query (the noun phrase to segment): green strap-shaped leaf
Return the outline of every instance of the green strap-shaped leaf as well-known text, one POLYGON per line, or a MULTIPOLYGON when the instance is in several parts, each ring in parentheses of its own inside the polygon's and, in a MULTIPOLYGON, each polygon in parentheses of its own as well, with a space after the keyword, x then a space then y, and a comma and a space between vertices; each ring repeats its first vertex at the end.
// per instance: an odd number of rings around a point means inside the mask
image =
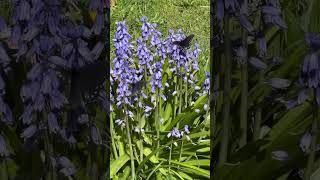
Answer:
POLYGON ((210 172, 207 170, 196 167, 183 162, 174 161, 170 161, 171 163, 179 165, 189 169, 195 174, 203 177, 210 178, 210 172))
POLYGON ((121 156, 117 159, 112 161, 110 167, 110 177, 112 178, 122 167, 130 158, 127 154, 125 154, 121 156))

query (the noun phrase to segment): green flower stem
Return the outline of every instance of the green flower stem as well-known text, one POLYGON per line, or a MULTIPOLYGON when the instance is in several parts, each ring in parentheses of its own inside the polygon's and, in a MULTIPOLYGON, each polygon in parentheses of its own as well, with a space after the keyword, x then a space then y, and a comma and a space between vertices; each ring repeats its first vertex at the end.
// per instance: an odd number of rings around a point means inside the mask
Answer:
POLYGON ((4 180, 8 180, 7 168, 6 161, 4 160, 0 160, 0 176, 1 180, 3 179, 4 180))
MULTIPOLYGON (((247 141, 247 127, 248 107, 248 68, 247 64, 248 60, 248 57, 245 57, 243 64, 241 64, 241 99, 240 118, 240 127, 241 131, 239 146, 240 144, 240 148, 246 145, 247 141)), ((247 39, 248 35, 246 30, 243 30, 242 41, 243 46, 246 50, 248 54, 248 50, 247 39)), ((244 0, 241 8, 246 9, 248 8, 248 0, 244 0)))
MULTIPOLYGON (((147 81, 148 83, 147 71, 147 67, 145 64, 144 69, 144 75, 145 85, 144 83, 145 87, 144 85, 145 95, 148 96, 148 85, 147 81)), ((151 125, 148 123, 146 123, 145 130, 149 131, 150 129, 151 131, 151 125)))
MULTIPOLYGON (((255 113, 254 128, 254 140, 258 140, 260 137, 261 126, 262 120, 262 108, 259 106, 258 106, 255 113)), ((259 83, 262 83, 263 82, 263 78, 264 74, 263 72, 259 72, 259 83)), ((260 97, 258 100, 258 103, 259 105, 262 100, 260 97)))
MULTIPOLYGON (((51 143, 52 142, 49 135, 48 129, 47 127, 44 131, 44 139, 46 156, 44 157, 46 158, 45 160, 49 169, 49 170, 46 175, 48 180, 56 180, 57 178, 55 168, 51 161, 51 158, 49 157, 53 157, 54 153, 53 151, 53 147, 51 143)), ((43 110, 42 115, 43 119, 47 120, 47 113, 44 111, 43 110)), ((48 124, 47 121, 45 123, 47 126, 48 128, 48 124)))
POLYGON ((138 163, 139 164, 140 164, 140 160, 139 156, 137 152, 137 150, 138 149, 134 148, 133 149, 134 156, 138 163))
POLYGON ((311 144, 310 151, 309 155, 306 169, 305 174, 305 180, 310 180, 312 173, 314 169, 316 148, 317 144, 317 138, 318 128, 319 124, 318 123, 319 119, 318 112, 319 111, 316 99, 316 90, 314 87, 314 96, 313 100, 314 104, 313 117, 312 128, 311 132, 312 138, 311 144))
POLYGON ((224 63, 224 81, 223 102, 223 109, 222 130, 222 138, 220 147, 219 158, 219 164, 222 165, 227 162, 228 152, 229 137, 230 121, 230 107, 231 101, 230 103, 231 82, 231 70, 232 66, 231 61, 231 50, 230 29, 230 22, 230 18, 228 14, 227 13, 224 19, 225 42, 225 52, 224 57, 225 57, 223 61, 224 63))
MULTIPOLYGON (((173 118, 174 120, 176 116, 177 98, 178 98, 176 94, 174 98, 173 111, 173 118)), ((174 77, 175 89, 176 93, 178 90, 178 86, 177 79, 178 78, 174 77)))
POLYGON ((246 145, 247 141, 247 121, 248 103, 248 77, 247 66, 247 62, 243 62, 245 63, 241 64, 241 97, 240 116, 240 127, 241 131, 240 142, 239 141, 240 148, 246 145))
POLYGON ((181 162, 182 155, 183 149, 183 141, 182 139, 181 144, 179 155, 179 162, 181 162))
POLYGON ((140 142, 140 159, 141 163, 143 160, 143 156, 144 155, 143 148, 143 138, 141 130, 142 128, 142 124, 141 120, 142 121, 140 117, 140 109, 138 109, 137 112, 137 116, 139 124, 140 132, 139 130, 140 142))
POLYGON ((183 79, 181 76, 179 84, 179 107, 178 114, 180 114, 182 110, 182 106, 183 92, 182 94, 183 88, 183 83, 182 85, 183 81, 183 79))
POLYGON ((113 150, 113 154, 115 159, 118 159, 119 156, 118 155, 117 149, 115 143, 115 134, 114 129, 115 131, 113 121, 113 116, 111 112, 110 117, 110 126, 111 130, 110 128, 111 132, 111 142, 113 150))
POLYGON ((188 78, 185 84, 185 104, 184 108, 186 109, 188 106, 188 78))
POLYGON ((170 149, 169 156, 169 168, 168 166, 169 172, 168 170, 169 174, 169 177, 171 177, 171 171, 170 173, 171 165, 172 151, 173 145, 172 147, 173 141, 173 139, 171 139, 170 149))
MULTIPOLYGON (((210 127, 210 131, 211 137, 213 137, 216 129, 216 124, 217 118, 216 114, 217 100, 213 99, 211 99, 214 95, 215 91, 217 91, 219 89, 220 77, 218 74, 215 78, 215 80, 211 79, 211 83, 212 85, 215 84, 214 87, 210 88, 210 99, 209 97, 210 110, 211 108, 214 110, 210 111, 210 127)), ((210 71, 213 71, 213 67, 212 70, 210 71)), ((212 73, 213 75, 213 72, 212 73)))
POLYGON ((135 180, 135 165, 134 160, 133 149, 131 139, 130 130, 130 126, 128 118, 126 114, 127 110, 126 105, 124 109, 125 113, 126 128, 127 134, 127 138, 130 150, 131 167, 131 179, 134 180, 135 180))
POLYGON ((147 66, 145 65, 144 69, 144 73, 145 87, 146 95, 148 94, 147 90, 148 92, 148 87, 146 82, 148 82, 147 75, 147 66))
POLYGON ((89 154, 87 166, 89 174, 88 172, 88 179, 98 179, 98 174, 97 170, 98 172, 97 163, 97 148, 95 144, 91 143, 89 145, 89 149, 90 153, 89 154))
MULTIPOLYGON (((156 131, 157 147, 156 145, 157 149, 160 147, 160 124, 159 109, 160 108, 159 105, 159 89, 157 89, 156 92, 156 98, 155 96, 156 100, 155 98, 156 102, 156 106, 155 119, 156 131)), ((156 156, 158 157, 159 153, 157 152, 156 156)))
POLYGON ((205 118, 204 116, 205 120, 209 115, 210 111, 210 96, 211 95, 207 94, 208 96, 207 103, 208 107, 206 111, 205 118))

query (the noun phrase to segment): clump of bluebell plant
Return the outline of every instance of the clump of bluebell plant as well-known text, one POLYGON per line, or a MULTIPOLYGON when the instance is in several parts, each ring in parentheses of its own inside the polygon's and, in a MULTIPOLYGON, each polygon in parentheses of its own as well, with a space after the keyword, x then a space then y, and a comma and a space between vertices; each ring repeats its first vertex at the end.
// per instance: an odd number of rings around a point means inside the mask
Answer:
MULTIPOLYGON (((0 76, 0 118, 4 123, 18 125, 16 131, 20 133, 20 137, 25 146, 25 151, 31 151, 35 149, 45 152, 43 162, 48 168, 41 179, 47 179, 51 173, 56 179, 58 174, 64 176, 72 176, 76 173, 76 169, 67 154, 59 155, 55 164, 53 160, 57 155, 57 149, 53 144, 60 143, 72 152, 76 143, 81 142, 86 144, 88 148, 93 146, 99 148, 102 144, 102 137, 94 119, 88 117, 88 113, 79 113, 76 122, 71 122, 71 118, 65 118, 73 107, 70 96, 73 92, 70 83, 72 74, 81 68, 101 60, 101 54, 105 47, 106 39, 100 38, 102 42, 96 41, 97 37, 105 37, 107 1, 95 0, 88 2, 88 8, 81 7, 75 2, 59 0, 14 0, 12 4, 12 16, 11 23, 7 24, 0 16, 0 66, 4 71, 0 76), (11 103, 11 107, 5 102, 6 90, 5 79, 18 78, 23 79, 23 84, 17 84, 13 87, 21 87, 20 92, 21 104, 11 103), (96 16, 89 22, 83 20, 76 22, 68 15, 71 6, 78 9, 95 12, 96 16), (25 77, 12 76, 16 71, 11 66, 14 62, 24 67, 22 73, 25 77), (22 112, 13 114, 12 110, 21 105, 22 112), (84 132, 89 137, 81 138, 84 132), (87 24, 92 24, 91 28, 87 24)), ((92 101, 98 102, 102 109, 109 109, 106 100, 105 92, 98 92, 99 96, 92 101)), ((1 157, 11 154, 7 150, 4 136, 0 135, 0 149, 1 157)), ((84 96, 80 103, 85 107, 90 107, 84 96)), ((97 163, 93 159, 91 163, 97 163)))
MULTIPOLYGON (((183 49, 172 42, 183 40, 186 36, 181 29, 175 31, 170 29, 166 38, 158 29, 157 24, 153 23, 149 23, 146 17, 141 17, 141 36, 134 40, 127 27, 125 21, 116 21, 117 27, 113 40, 115 49, 115 56, 113 60, 111 72, 111 107, 112 111, 111 118, 111 131, 113 143, 112 144, 114 158, 118 157, 118 151, 116 146, 117 136, 123 133, 128 134, 123 140, 129 147, 127 152, 130 154, 131 164, 131 177, 135 177, 136 173, 134 170, 136 162, 142 161, 145 155, 144 148, 155 150, 163 145, 162 139, 165 138, 161 133, 170 123, 173 119, 190 106, 201 96, 209 94, 209 73, 206 73, 205 80, 198 80, 199 69, 198 58, 201 50, 197 43, 189 49, 183 49), (168 117, 163 117, 163 111, 169 104, 173 106, 173 113, 168 117), (146 136, 155 141, 145 142, 146 136), (138 160, 133 154, 140 151, 138 160), (147 135, 146 132, 154 131, 154 135, 147 135), (195 86, 199 87, 191 91, 189 90, 195 86), (138 144, 139 149, 134 144, 138 144)), ((178 123, 173 125, 167 137, 181 139, 184 135, 189 141, 190 125, 185 125, 181 131, 178 123)), ((155 156, 159 156, 158 152, 155 156)))
MULTIPOLYGON (((214 14, 214 19, 213 23, 214 35, 214 48, 223 47, 224 55, 224 59, 220 62, 224 64, 224 69, 222 74, 224 79, 219 81, 224 85, 223 90, 225 95, 222 110, 223 108, 222 132, 223 136, 221 141, 219 162, 222 164, 227 161, 228 153, 230 126, 230 106, 231 102, 228 95, 231 91, 233 85, 232 76, 232 60, 236 60, 240 68, 240 85, 241 89, 240 106, 240 126, 239 131, 241 134, 239 138, 239 149, 247 144, 248 115, 249 109, 248 93, 250 89, 248 72, 249 72, 247 64, 251 64, 260 75, 259 79, 260 83, 263 83, 266 70, 274 65, 267 60, 272 59, 272 55, 268 53, 267 43, 264 30, 271 26, 275 26, 282 30, 288 27, 282 15, 280 4, 278 0, 271 0, 252 2, 244 0, 243 1, 229 0, 217 0, 213 2, 214 14), (256 21, 256 17, 260 17, 259 21, 256 21), (253 51, 249 50, 250 47, 253 51)), ((285 89, 290 85, 290 81, 279 78, 275 78, 264 81, 275 89, 285 89)), ((254 139, 258 139, 260 134, 261 108, 254 108, 256 112, 254 121, 255 125, 254 134, 254 139)), ((259 104, 264 98, 260 98, 256 103, 259 104)))

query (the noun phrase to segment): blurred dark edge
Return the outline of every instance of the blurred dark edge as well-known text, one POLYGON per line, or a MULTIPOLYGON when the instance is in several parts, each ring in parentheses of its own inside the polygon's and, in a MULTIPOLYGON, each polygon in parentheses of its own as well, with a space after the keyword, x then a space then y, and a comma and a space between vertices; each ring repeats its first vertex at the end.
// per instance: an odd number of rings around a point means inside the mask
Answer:
MULTIPOLYGON (((106 148, 107 146, 106 150, 107 158, 106 156, 107 164, 106 162, 107 167, 106 174, 104 178, 106 179, 110 179, 110 157, 111 153, 110 148, 111 141, 110 128, 110 108, 107 109, 106 126, 106 131, 107 135, 106 144, 107 142, 106 148)), ((110 0, 105 0, 107 1, 106 18, 106 38, 107 36, 106 43, 106 50, 108 55, 106 56, 106 60, 109 62, 107 68, 107 77, 110 77, 110 9, 111 3, 110 5, 110 0)), ((110 107, 110 78, 108 78, 106 79, 107 95, 108 103, 108 107, 110 107)))
POLYGON ((214 80, 214 76, 215 74, 213 64, 214 66, 213 47, 213 37, 214 17, 214 0, 210 0, 210 96, 209 94, 210 98, 210 179, 213 179, 214 167, 213 151, 214 129, 215 128, 214 125, 214 102, 213 98, 214 94, 214 86, 213 88, 214 80))
POLYGON ((216 166, 218 160, 217 157, 217 153, 218 155, 217 149, 214 149, 215 144, 214 140, 216 139, 219 134, 216 128, 216 119, 215 111, 216 101, 219 95, 218 92, 220 82, 219 80, 223 74, 223 73, 219 67, 221 67, 219 59, 218 61, 216 60, 221 58, 222 57, 218 53, 214 53, 214 51, 216 52, 220 51, 224 48, 220 46, 217 46, 219 42, 219 36, 218 36, 220 32, 219 27, 220 26, 217 22, 215 18, 215 9, 216 11, 215 3, 216 5, 215 0, 210 0, 210 96, 209 94, 210 100, 210 179, 213 179, 213 177, 216 166), (218 37, 218 42, 217 40, 218 37))

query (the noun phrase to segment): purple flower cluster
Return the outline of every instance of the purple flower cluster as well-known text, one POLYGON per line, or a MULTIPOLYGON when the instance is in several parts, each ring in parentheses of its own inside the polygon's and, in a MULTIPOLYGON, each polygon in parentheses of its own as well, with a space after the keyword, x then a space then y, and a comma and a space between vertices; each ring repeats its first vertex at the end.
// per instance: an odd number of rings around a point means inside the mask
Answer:
POLYGON ((0 116, 3 118, 1 118, 3 122, 7 124, 11 124, 13 120, 13 118, 11 110, 8 104, 6 103, 5 102, 3 97, 5 94, 5 83, 3 79, 0 74, 0 116))
POLYGON ((190 137, 187 135, 190 134, 190 127, 187 125, 186 124, 182 130, 180 130, 176 127, 173 128, 172 131, 170 131, 167 135, 168 138, 173 137, 180 139, 181 138, 184 136, 186 136, 187 139, 190 140, 190 137))
POLYGON ((144 43, 142 39, 139 39, 136 41, 138 45, 137 49, 137 53, 139 60, 140 69, 139 70, 140 72, 144 72, 145 71, 150 73, 150 74, 152 73, 152 69, 151 64, 153 60, 153 55, 149 49, 148 49, 146 44, 144 43))
MULTIPOLYGON (((162 37, 162 33, 157 30, 157 25, 148 22, 146 17, 141 17, 142 27, 142 37, 137 39, 136 41, 131 42, 131 37, 124 21, 117 22, 117 29, 114 37, 115 57, 113 61, 113 67, 111 70, 111 89, 116 86, 116 92, 112 92, 111 97, 115 100, 114 102, 118 108, 123 105, 133 106, 136 102, 137 107, 141 108, 144 117, 149 117, 153 111, 154 107, 146 103, 143 99, 151 98, 151 102, 155 102, 156 98, 154 97, 161 97, 165 102, 167 97, 163 94, 165 87, 170 87, 169 83, 163 84, 162 79, 164 71, 163 66, 165 61, 169 61, 169 67, 173 73, 172 76, 182 77, 182 80, 189 84, 196 84, 197 80, 194 74, 199 70, 198 58, 201 51, 198 44, 195 44, 195 48, 191 50, 182 48, 172 42, 182 40, 186 37, 180 29, 176 33, 172 30, 169 30, 169 36, 165 38, 162 37), (146 83, 150 83, 151 90, 144 89, 146 83), (137 63, 133 61, 137 57, 137 63), (132 45, 136 42, 136 47, 132 45)), ((169 136, 180 137, 189 134, 189 128, 187 125, 183 130, 174 129, 169 136)), ((115 121, 116 125, 123 127, 127 125, 122 117, 117 117, 115 121)), ((207 93, 209 90, 209 75, 207 75, 204 85, 203 93, 207 93)), ((127 112, 120 113, 132 119, 136 117, 131 111, 127 109, 127 112)), ((135 132, 143 132, 143 127, 134 127, 135 132)))
MULTIPOLYGON (((0 17, 0 66, 6 74, 10 69, 10 57, 16 57, 16 62, 25 65, 24 67, 31 67, 28 72, 25 83, 20 90, 20 94, 24 107, 23 111, 20 117, 23 129, 20 136, 27 144, 35 144, 44 139, 42 133, 48 130, 50 138, 57 135, 70 144, 75 144, 77 141, 71 132, 68 126, 60 122, 64 110, 66 109, 68 101, 65 95, 68 88, 61 88, 62 82, 69 82, 69 78, 64 71, 72 72, 84 66, 97 60, 104 48, 103 42, 95 42, 95 37, 104 33, 106 14, 105 10, 108 4, 107 0, 91 0, 89 10, 97 12, 94 23, 90 28, 86 27, 84 20, 79 23, 70 20, 69 17, 64 15, 69 9, 61 6, 77 5, 70 1, 64 2, 57 0, 14 0, 12 3, 13 9, 12 24, 7 26, 2 17, 0 17), (7 49, 12 50, 8 56, 7 49)), ((5 102, 5 77, 0 76, 0 116, 2 121, 9 123, 13 121, 12 113, 9 106, 5 102)), ((89 122, 88 114, 81 114, 78 119, 81 124, 86 124, 89 129, 89 134, 93 143, 97 145, 101 145, 102 141, 99 129, 94 122, 89 122)), ((57 159, 57 165, 60 173, 65 176, 70 176, 74 174, 76 169, 69 159, 62 157, 57 159)), ((109 105, 106 101, 107 97, 104 91, 100 91, 96 99, 101 102, 104 109, 109 109, 109 105)), ((5 145, 4 137, 1 133, 0 138, 0 156, 7 156, 8 152, 5 145)))
POLYGON ((206 93, 207 92, 209 96, 210 94, 210 73, 206 71, 205 73, 206 77, 205 81, 204 82, 204 87, 203 90, 204 88, 204 93, 206 93))
POLYGON ((270 24, 278 26, 280 28, 285 29, 287 28, 287 24, 286 23, 282 17, 281 15, 281 11, 280 6, 278 0, 272 0, 267 5, 260 7, 262 8, 261 12, 262 11, 264 21, 266 24, 270 24))
POLYGON ((55 159, 52 158, 53 163, 61 174, 68 177, 69 176, 73 175, 76 171, 76 167, 75 166, 68 158, 64 156, 59 156, 61 157, 53 158, 55 159))
POLYGON ((171 63, 171 70, 178 73, 183 70, 180 68, 184 68, 186 71, 188 68, 187 60, 187 56, 186 52, 177 45, 171 43, 171 42, 183 40, 186 36, 183 34, 181 30, 178 30, 176 35, 173 30, 169 30, 169 36, 167 41, 171 44, 168 48, 169 58, 170 58, 169 63, 171 63))
POLYGON ((197 82, 197 80, 193 73, 199 70, 198 59, 199 55, 201 51, 199 47, 199 44, 195 43, 195 47, 192 51, 183 49, 176 45, 171 42, 178 41, 182 40, 187 37, 183 34, 182 30, 178 30, 176 34, 175 34, 173 30, 169 29, 169 36, 167 39, 167 49, 169 60, 170 65, 170 69, 173 73, 179 77, 182 77, 185 82, 185 83, 193 85, 197 82))
MULTIPOLYGON (((13 118, 12 114, 11 109, 8 104, 4 101, 4 97, 6 93, 5 89, 6 87, 5 82, 3 78, 0 73, 0 115, 3 122, 7 124, 11 124, 13 122, 13 118)), ((0 66, 4 71, 7 74, 10 69, 9 65, 11 60, 3 46, 2 42, 0 42, 0 66)), ((1 36, 3 36, 10 30, 6 24, 6 23, 2 17, 0 17, 0 39, 5 38, 1 36)))
POLYGON ((304 102, 312 91, 309 90, 314 89, 316 93, 315 94, 318 105, 320 106, 320 59, 318 51, 320 48, 320 34, 316 33, 306 33, 305 38, 305 42, 309 49, 309 53, 305 56, 304 61, 300 75, 299 82, 303 87, 298 96, 298 104, 300 104, 304 102))
POLYGON ((147 22, 147 18, 148 17, 144 16, 141 18, 141 22, 143 23, 141 28, 142 34, 143 41, 144 40, 148 40, 152 32, 153 28, 151 24, 147 22))
POLYGON ((117 95, 116 99, 117 101, 117 106, 119 107, 124 104, 128 105, 132 105, 130 100, 129 99, 132 93, 131 92, 131 84, 133 83, 134 79, 134 75, 135 71, 134 70, 131 66, 132 66, 132 62, 131 57, 133 53, 132 52, 133 47, 130 42, 131 36, 128 32, 128 30, 125 24, 125 22, 117 22, 117 31, 115 35, 114 41, 116 50, 116 57, 113 61, 114 67, 113 71, 113 76, 118 83, 118 86, 116 91, 117 95))
POLYGON ((106 8, 109 3, 108 4, 107 0, 91 0, 89 7, 90 10, 96 11, 97 15, 96 16, 95 22, 92 28, 92 32, 96 35, 102 34, 101 33, 104 27, 104 15, 107 13, 104 13, 104 9, 106 8))
MULTIPOLYGON (((265 25, 273 25, 277 26, 282 29, 288 28, 281 14, 281 9, 278 0, 269 0, 264 3, 260 4, 256 4, 257 7, 252 7, 245 3, 245 1, 229 0, 216 0, 214 4, 216 9, 215 17, 218 19, 217 24, 222 22, 224 18, 225 13, 227 13, 231 16, 235 17, 239 20, 239 24, 240 24, 242 28, 246 30, 250 36, 254 36, 257 44, 258 56, 262 58, 267 56, 267 48, 266 41, 264 35, 261 31, 257 31, 254 27, 250 21, 249 15, 254 15, 255 11, 261 10, 262 15, 262 19, 265 25)), ((237 62, 243 63, 247 59, 248 51, 240 42, 234 49, 235 53, 234 52, 235 58, 239 61, 237 62)), ((223 37, 220 33, 215 37, 223 37)), ((224 41, 220 39, 222 42, 224 41)))
MULTIPOLYGON (((157 62, 153 65, 154 69, 154 73, 152 78, 150 82, 151 86, 151 91, 154 93, 156 89, 162 90, 163 89, 162 82, 162 65, 164 65, 160 62, 162 61, 159 61, 157 62)), ((158 97, 158 94, 157 95, 158 97)))

